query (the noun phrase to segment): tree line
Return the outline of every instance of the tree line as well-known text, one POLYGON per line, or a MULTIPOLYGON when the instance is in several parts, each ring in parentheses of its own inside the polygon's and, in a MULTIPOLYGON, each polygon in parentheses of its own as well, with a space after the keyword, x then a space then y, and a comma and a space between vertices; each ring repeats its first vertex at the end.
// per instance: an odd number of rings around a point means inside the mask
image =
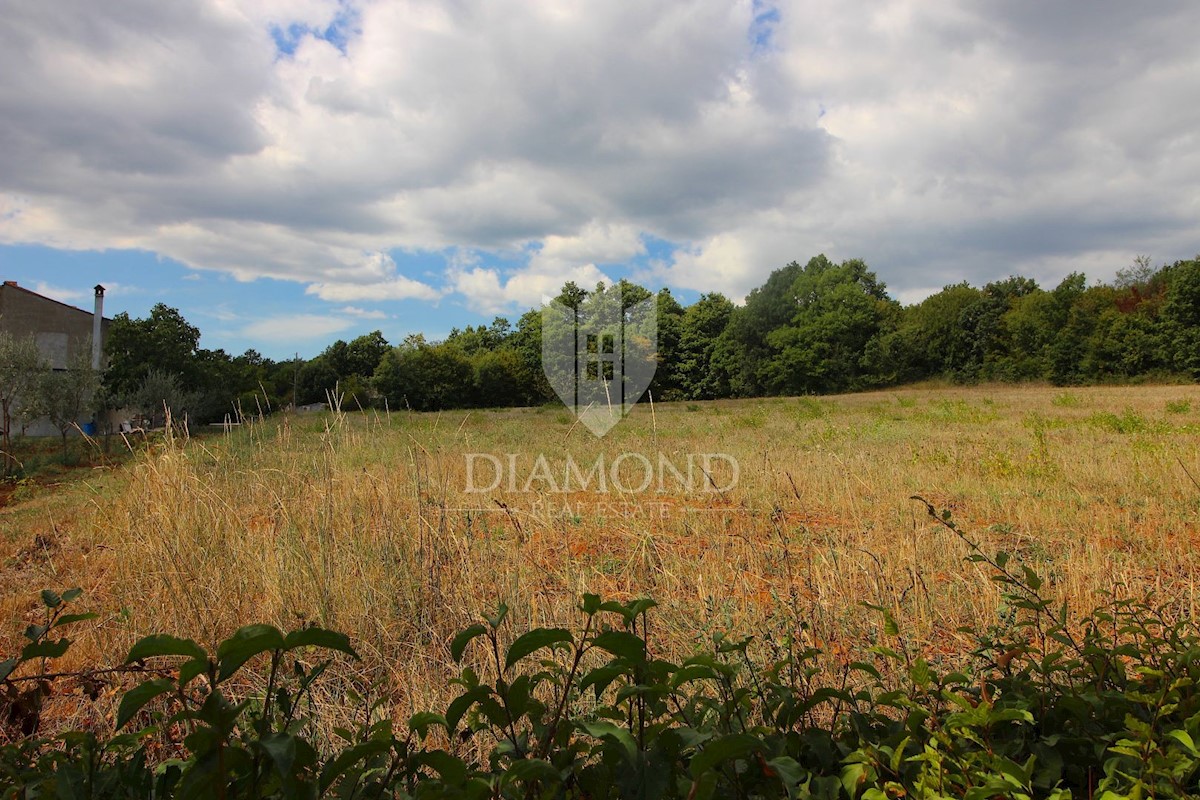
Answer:
MULTIPOLYGON (((738 306, 720 293, 708 293, 684 307, 666 287, 656 293, 629 281, 588 289, 568 281, 555 300, 573 309, 609 296, 626 311, 652 298, 657 314, 657 332, 652 349, 657 368, 649 390, 656 401, 850 392, 931 379, 968 383, 983 381, 1045 381, 1060 385, 1143 380, 1200 380, 1200 257, 1155 268, 1143 257, 1110 282, 1089 285, 1084 275, 1075 272, 1048 290, 1031 278, 1015 276, 976 287, 965 282, 953 284, 915 304, 901 305, 861 259, 836 263, 821 255, 777 269, 738 306)), ((77 409, 134 409, 161 417, 164 406, 199 423, 323 401, 335 390, 346 407, 428 410, 541 404, 555 398, 542 364, 543 313, 532 308, 514 321, 498 315, 491 323, 457 328, 439 342, 414 333, 393 346, 380 331, 333 343, 314 358, 274 361, 251 349, 238 356, 199 347, 200 331, 174 309, 160 303, 142 320, 122 313, 111 320, 105 345, 106 367, 93 386, 82 363, 73 367, 74 388, 64 389, 67 374, 41 378, 41 389, 10 375, 30 358, 0 354, 0 394, 7 447, 10 418, 54 412, 61 420, 77 409)))
MULTIPOLYGON (((648 391, 660 401, 850 392, 933 379, 960 383, 1042 381, 1060 385, 1147 380, 1200 380, 1200 258, 1154 268, 1142 257, 1111 282, 1089 285, 1083 273, 1072 273, 1050 290, 1030 278, 1015 276, 976 287, 964 282, 950 285, 920 302, 905 306, 889 296, 885 284, 858 258, 835 263, 821 254, 802 265, 795 261, 772 273, 739 307, 719 293, 708 293, 685 307, 665 288, 655 293, 622 279, 614 287, 625 310, 653 297, 657 312, 656 373, 648 391)), ((416 334, 391 348, 378 331, 350 342, 337 342, 298 370, 301 402, 322 400, 325 389, 336 382, 359 403, 420 410, 531 405, 554 399, 542 362, 543 313, 535 308, 513 322, 498 316, 490 324, 454 329, 443 341, 431 342, 416 334)), ((572 308, 607 290, 602 284, 591 291, 568 282, 555 300, 572 308)))

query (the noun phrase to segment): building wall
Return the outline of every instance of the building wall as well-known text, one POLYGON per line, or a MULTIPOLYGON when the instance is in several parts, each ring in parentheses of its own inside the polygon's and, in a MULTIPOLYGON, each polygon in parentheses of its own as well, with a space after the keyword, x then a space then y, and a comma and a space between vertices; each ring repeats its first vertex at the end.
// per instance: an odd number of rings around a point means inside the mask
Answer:
MULTIPOLYGON (((48 298, 5 281, 0 287, 0 329, 20 338, 32 336, 43 359, 54 369, 66 369, 70 355, 75 348, 86 348, 90 359, 93 324, 93 313, 48 298)), ((26 435, 57 435, 58 431, 45 420, 37 420, 26 426, 26 435)), ((106 337, 109 320, 102 318, 101 338, 106 337)))
MULTIPOLYGON (((43 358, 55 369, 65 369, 71 352, 75 347, 86 347, 90 354, 93 325, 93 313, 54 300, 7 282, 0 286, 0 330, 7 331, 19 338, 32 335, 43 358)), ((102 319, 102 339, 106 333, 109 319, 102 319)))

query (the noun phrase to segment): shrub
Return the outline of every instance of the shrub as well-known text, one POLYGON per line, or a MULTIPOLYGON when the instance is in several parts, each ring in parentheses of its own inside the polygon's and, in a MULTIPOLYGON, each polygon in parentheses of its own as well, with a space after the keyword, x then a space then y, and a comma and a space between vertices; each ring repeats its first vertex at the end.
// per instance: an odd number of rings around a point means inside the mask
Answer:
POLYGON ((43 592, 47 623, 30 627, 23 652, 0 665, 5 723, 24 723, 23 735, 0 751, 0 775, 7 797, 332 797, 827 798, 964 797, 1059 798, 1194 797, 1200 789, 1200 642, 1191 624, 1146 601, 1116 598, 1078 619, 1043 595, 1040 575, 1003 552, 989 553, 960 531, 950 516, 917 498, 947 533, 967 543, 968 560, 991 572, 1011 613, 1003 626, 973 631, 977 643, 967 668, 943 672, 907 643, 888 608, 876 605, 881 634, 869 657, 836 676, 822 673, 817 651, 785 639, 769 659, 758 656, 753 639, 715 634, 707 646, 679 664, 655 657, 649 622, 654 600, 610 601, 585 593, 574 628, 538 628, 512 636, 504 605, 455 636, 448 649, 461 668, 455 697, 443 710, 417 713, 403 725, 369 713, 357 729, 337 729, 338 741, 313 741, 312 691, 333 658, 355 657, 347 637, 318 627, 285 633, 267 625, 244 626, 210 653, 191 640, 159 635, 138 641, 121 667, 76 674, 96 680, 124 670, 140 679, 121 699, 113 737, 83 731, 39 739, 27 699, 55 678, 45 666, 71 644, 54 632, 91 616, 63 613, 79 592, 43 592), (261 693, 239 698, 229 690, 235 676, 256 658, 267 675, 261 693), (148 743, 171 735, 179 757, 153 762, 148 743), (313 648, 327 656, 313 666, 296 655, 313 648))

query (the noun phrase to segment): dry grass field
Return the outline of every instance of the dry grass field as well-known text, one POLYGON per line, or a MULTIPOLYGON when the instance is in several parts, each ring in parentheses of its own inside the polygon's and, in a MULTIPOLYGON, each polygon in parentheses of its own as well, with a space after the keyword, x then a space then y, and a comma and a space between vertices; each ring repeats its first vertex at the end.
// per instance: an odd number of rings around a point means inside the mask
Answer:
MULTIPOLYGON (((66 666, 119 663, 133 641, 151 631, 190 636, 210 647, 240 624, 262 621, 289 628, 311 621, 347 632, 364 660, 340 665, 329 702, 338 707, 337 687, 377 685, 390 694, 397 716, 438 703, 454 670, 447 647, 454 633, 503 600, 513 608, 514 633, 528 626, 574 623, 572 608, 585 590, 609 597, 653 596, 660 604, 649 631, 654 650, 677 657, 719 629, 754 635, 764 648, 790 634, 825 650, 832 664, 861 654, 879 635, 879 618, 863 602, 891 608, 909 642, 934 657, 954 659, 974 645, 958 628, 1003 622, 1005 612, 985 566, 963 562, 967 547, 930 518, 913 494, 951 511, 962 530, 991 550, 1008 549, 1048 579, 1046 592, 1086 611, 1109 594, 1154 594, 1184 614, 1195 614, 1200 535, 1200 387, 1045 388, 1041 387, 915 388, 849 396, 641 405, 603 440, 594 437, 561 408, 419 414, 375 412, 284 417, 244 426, 233 434, 154 442, 145 456, 58 489, 19 493, 0 513, 0 601, 5 621, 0 648, 10 651, 36 608, 39 588, 83 586, 81 605, 102 615, 79 631, 66 666), (588 469, 603 464, 607 485, 588 469)), ((57 714, 77 724, 100 711, 69 692, 57 698, 57 714)))

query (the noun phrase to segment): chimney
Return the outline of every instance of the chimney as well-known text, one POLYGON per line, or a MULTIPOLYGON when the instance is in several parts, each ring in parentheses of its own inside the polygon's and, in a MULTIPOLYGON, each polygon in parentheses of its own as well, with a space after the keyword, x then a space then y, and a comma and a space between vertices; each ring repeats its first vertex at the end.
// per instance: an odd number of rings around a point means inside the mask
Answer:
POLYGON ((103 298, 105 290, 102 285, 97 284, 94 288, 95 296, 95 302, 93 320, 92 347, 92 366, 93 370, 99 370, 101 365, 102 343, 101 339, 102 331, 103 298))

